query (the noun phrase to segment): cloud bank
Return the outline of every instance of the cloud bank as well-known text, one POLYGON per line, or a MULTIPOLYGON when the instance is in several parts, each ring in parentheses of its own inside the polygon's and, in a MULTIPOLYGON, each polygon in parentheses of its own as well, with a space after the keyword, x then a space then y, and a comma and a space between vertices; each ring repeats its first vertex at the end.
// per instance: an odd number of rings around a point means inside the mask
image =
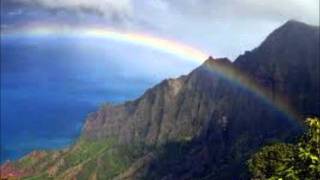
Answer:
POLYGON ((307 22, 313 24, 319 24, 319 0, 235 0, 177 0, 173 1, 169 0, 155 0, 151 1, 129 0, 3 0, 3 4, 15 4, 19 9, 19 6, 28 6, 38 9, 70 11, 77 13, 94 14, 108 19, 112 18, 118 18, 120 21, 127 18, 132 20, 136 20, 142 16, 146 16, 154 14, 169 14, 178 13, 179 15, 190 16, 197 18, 216 18, 251 19, 267 19, 271 20, 286 19, 295 19, 307 22))
POLYGON ((319 0, 211 0, 150 0, 146 1, 138 0, 1 0, 1 28, 9 28, 17 24, 21 24, 35 21, 37 22, 58 23, 62 22, 68 24, 90 26, 90 24, 105 26, 112 28, 123 30, 146 32, 152 34, 178 40, 210 52, 216 56, 226 56, 234 58, 245 50, 251 49, 258 45, 265 37, 269 33, 278 26, 291 19, 302 21, 310 24, 319 25, 319 0))
POLYGON ((169 4, 182 13, 193 16, 197 16, 203 18, 220 18, 243 19, 259 19, 272 20, 295 19, 309 23, 315 24, 319 24, 319 1, 317 0, 251 0, 211 0, 207 1, 201 0, 187 0, 189 1, 179 0, 174 1, 164 0, 169 4))

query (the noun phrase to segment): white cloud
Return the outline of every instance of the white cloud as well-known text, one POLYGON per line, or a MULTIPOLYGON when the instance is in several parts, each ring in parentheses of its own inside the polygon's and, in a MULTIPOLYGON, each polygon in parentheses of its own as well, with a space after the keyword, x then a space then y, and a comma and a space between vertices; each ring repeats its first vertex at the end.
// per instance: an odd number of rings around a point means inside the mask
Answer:
POLYGON ((73 9, 77 9, 86 8, 99 11, 103 13, 110 13, 107 11, 113 11, 126 13, 130 12, 131 8, 131 5, 130 0, 80 0, 25 0, 26 2, 38 4, 48 8, 60 8, 73 9))
POLYGON ((275 0, 235 0, 240 6, 240 8, 243 8, 242 12, 244 15, 248 15, 252 17, 272 19, 272 20, 283 19, 294 19, 302 21, 313 24, 319 24, 319 0, 275 0))
POLYGON ((319 0, 177 0, 173 1, 169 0, 162 0, 170 5, 174 9, 185 15, 195 17, 211 19, 254 19, 267 20, 272 21, 294 19, 302 21, 313 24, 319 24, 319 0))
POLYGON ((126 19, 137 22, 141 19, 145 21, 152 21, 156 24, 159 19, 155 19, 145 20, 160 15, 166 17, 166 14, 175 16, 176 15, 188 16, 194 18, 219 19, 254 19, 277 20, 297 19, 312 24, 319 24, 319 0, 173 0, 154 0, 150 1, 134 0, 11 0, 14 2, 51 9, 61 9, 87 13, 94 13, 108 19, 116 18, 120 19, 126 19))
POLYGON ((132 17, 132 4, 131 0, 14 0, 14 2, 26 5, 40 9, 49 10, 62 10, 72 12, 76 15, 91 14, 99 16, 106 20, 115 21, 119 21, 120 24, 122 21, 126 21, 132 17))

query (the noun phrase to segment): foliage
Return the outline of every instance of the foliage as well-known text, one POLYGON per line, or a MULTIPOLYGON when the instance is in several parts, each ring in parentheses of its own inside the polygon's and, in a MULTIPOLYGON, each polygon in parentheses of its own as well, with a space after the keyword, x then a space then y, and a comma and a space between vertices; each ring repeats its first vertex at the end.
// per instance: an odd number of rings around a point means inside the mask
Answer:
POLYGON ((151 148, 141 143, 132 142, 132 144, 125 145, 117 143, 117 139, 113 138, 94 140, 80 138, 73 146, 62 151, 52 152, 43 152, 41 158, 36 157, 37 154, 32 156, 27 156, 18 161, 15 165, 29 173, 21 179, 29 180, 44 179, 71 179, 75 178, 80 180, 85 179, 112 179, 124 171, 137 159, 145 154, 151 148))
POLYGON ((303 136, 299 140, 296 144, 288 144, 280 143, 269 146, 264 147, 258 152, 252 156, 250 160, 248 160, 248 167, 253 179, 320 179, 320 119, 316 118, 308 118, 306 121, 307 130, 303 136))

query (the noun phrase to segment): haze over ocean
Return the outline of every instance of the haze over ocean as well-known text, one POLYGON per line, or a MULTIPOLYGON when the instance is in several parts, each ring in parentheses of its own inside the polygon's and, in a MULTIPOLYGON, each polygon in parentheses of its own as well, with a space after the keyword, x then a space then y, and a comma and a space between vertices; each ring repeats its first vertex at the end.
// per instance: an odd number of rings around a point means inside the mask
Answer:
POLYGON ((186 73, 196 65, 162 55, 163 59, 154 59, 147 57, 159 52, 142 49, 136 46, 120 44, 111 41, 92 39, 75 39, 64 37, 43 37, 39 38, 19 37, 17 38, 1 38, 1 161, 16 159, 35 149, 53 149, 67 147, 79 136, 82 125, 88 113, 94 111, 104 102, 118 103, 138 97, 148 88, 165 78, 174 77, 186 73), (129 51, 135 52, 135 58, 125 56, 129 51), (166 67, 167 71, 161 71, 166 67))

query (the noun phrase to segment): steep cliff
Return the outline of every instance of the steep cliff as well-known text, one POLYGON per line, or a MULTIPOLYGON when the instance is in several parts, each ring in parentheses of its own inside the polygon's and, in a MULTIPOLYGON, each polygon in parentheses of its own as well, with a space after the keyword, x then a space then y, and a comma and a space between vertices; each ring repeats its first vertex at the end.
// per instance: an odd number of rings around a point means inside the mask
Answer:
POLYGON ((257 48, 240 56, 235 60, 234 64, 252 77, 263 86, 269 89, 273 94, 273 98, 285 95, 289 101, 288 103, 293 105, 298 112, 303 115, 320 115, 320 95, 319 91, 320 87, 320 63, 319 48, 320 44, 319 39, 319 26, 312 26, 299 22, 291 20, 270 34, 264 42, 257 48))
MULTIPOLYGON (((211 99, 210 108, 214 111, 207 111, 211 116, 207 121, 209 125, 201 130, 203 135, 187 143, 174 142, 168 144, 160 158, 154 161, 151 168, 147 173, 150 178, 163 177, 167 179, 188 179, 197 178, 220 179, 248 178, 246 173, 244 160, 261 145, 269 142, 290 140, 295 133, 299 133, 299 119, 305 116, 320 116, 320 80, 319 35, 319 27, 310 26, 296 21, 289 21, 269 35, 265 41, 257 48, 238 57, 232 65, 231 71, 241 72, 241 76, 250 77, 257 85, 265 91, 270 102, 268 103, 239 86, 222 79, 217 86, 209 91, 220 97, 211 99), (298 116, 292 119, 279 112, 279 107, 274 108, 278 101, 285 101, 298 116), (179 155, 179 151, 184 153, 179 155)), ((202 76, 197 82, 205 83, 202 76)), ((240 75, 234 72, 233 76, 240 75)))

